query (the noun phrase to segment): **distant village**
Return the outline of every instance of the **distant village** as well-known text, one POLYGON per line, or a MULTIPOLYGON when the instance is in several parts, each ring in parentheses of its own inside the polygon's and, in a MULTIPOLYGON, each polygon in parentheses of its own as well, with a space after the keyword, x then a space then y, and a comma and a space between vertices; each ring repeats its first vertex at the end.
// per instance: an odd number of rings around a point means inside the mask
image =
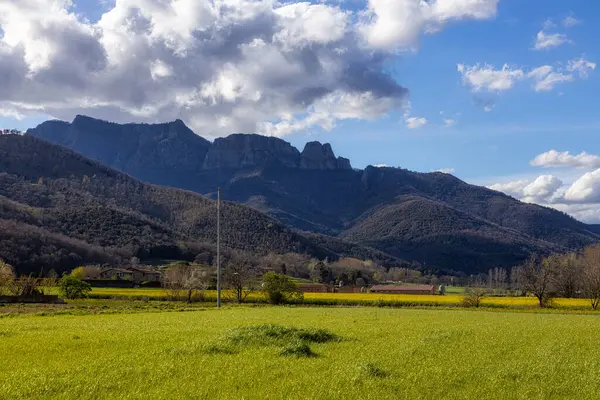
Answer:
MULTIPOLYGON (((360 286, 354 285, 315 283, 303 283, 298 283, 298 288, 301 292, 308 293, 368 293, 393 294, 404 294, 427 295, 445 294, 445 285, 434 285, 404 284, 397 282, 384 282, 387 284, 380 284, 360 286)), ((163 272, 149 266, 140 266, 120 267, 110 267, 101 269, 98 275, 91 279, 85 279, 94 286, 99 286, 108 287, 112 286, 125 287, 130 287, 143 286, 147 287, 160 286, 163 280, 163 272)))

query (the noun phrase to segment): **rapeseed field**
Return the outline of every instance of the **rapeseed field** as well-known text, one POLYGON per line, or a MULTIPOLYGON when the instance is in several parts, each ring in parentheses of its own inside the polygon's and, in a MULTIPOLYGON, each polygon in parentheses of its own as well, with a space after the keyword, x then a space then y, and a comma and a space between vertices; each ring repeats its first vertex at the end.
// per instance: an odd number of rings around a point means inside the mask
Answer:
MULTIPOLYGON (((311 304, 336 305, 366 305, 419 306, 460 306, 463 296, 455 294, 443 295, 380 294, 376 293, 304 293, 305 303, 311 304)), ((107 298, 114 297, 118 298, 153 299, 168 299, 167 293, 162 289, 158 288, 147 289, 143 288, 135 289, 109 288, 93 288, 92 297, 107 298)), ((538 300, 534 297, 485 297, 482 302, 482 306, 493 307, 526 308, 534 308, 538 306, 538 300)), ((553 299, 553 306, 557 308, 572 309, 591 309, 588 299, 553 299)), ((253 292, 248 298, 248 302, 259 302, 264 301, 264 296, 259 292, 253 292)), ((215 301, 217 295, 215 290, 204 291, 204 297, 206 301, 215 301)), ((223 296, 233 298, 232 294, 224 291, 223 296)))

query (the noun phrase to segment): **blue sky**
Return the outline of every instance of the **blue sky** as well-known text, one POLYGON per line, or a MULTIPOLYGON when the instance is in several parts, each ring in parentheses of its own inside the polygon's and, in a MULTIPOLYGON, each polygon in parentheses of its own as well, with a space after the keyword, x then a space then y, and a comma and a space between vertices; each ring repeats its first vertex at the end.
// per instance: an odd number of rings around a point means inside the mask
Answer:
MULTIPOLYGON (((204 84, 202 94, 230 101, 213 105, 218 124, 211 125, 211 114, 193 104, 191 96, 180 113, 175 107, 155 99, 153 92, 137 95, 142 86, 93 97, 110 83, 97 87, 80 84, 85 95, 78 99, 77 86, 63 95, 76 100, 58 105, 51 101, 24 100, 17 94, 0 97, 0 126, 25 129, 51 117, 70 119, 76 112, 117 121, 162 121, 180 117, 200 135, 212 137, 245 130, 278 135, 300 148, 310 139, 331 143, 337 155, 350 158, 355 168, 378 163, 426 172, 444 168, 468 182, 495 187, 523 200, 553 206, 589 222, 600 222, 600 185, 592 174, 600 167, 595 162, 579 163, 574 157, 584 151, 592 156, 600 154, 600 69, 594 66, 600 59, 600 2, 593 0, 480 0, 479 6, 465 0, 430 0, 431 10, 418 15, 426 22, 415 27, 419 34, 412 38, 401 24, 382 23, 387 12, 412 25, 414 8, 383 8, 381 0, 365 2, 349 1, 322 4, 331 9, 296 8, 295 14, 328 21, 345 14, 345 33, 335 41, 319 37, 319 30, 304 20, 308 29, 293 30, 296 16, 278 23, 287 34, 285 46, 295 45, 300 36, 322 61, 335 46, 346 49, 330 62, 342 65, 356 63, 383 76, 389 74, 398 86, 408 89, 408 96, 397 90, 392 95, 375 80, 364 84, 336 78, 334 71, 314 78, 328 87, 330 97, 303 99, 301 107, 293 102, 299 93, 280 98, 289 85, 278 86, 272 95, 265 86, 269 77, 254 75, 240 78, 240 71, 250 71, 258 62, 250 55, 237 65, 208 58, 207 53, 193 59, 193 63, 209 63, 218 71, 232 72, 204 84), (246 104, 230 92, 226 83, 236 79, 246 82, 257 80, 246 93, 253 102, 246 104), (374 100, 340 100, 349 86, 374 94, 374 100), (548 156, 537 166, 530 165, 531 159, 555 149, 559 162, 548 156), (497 74, 506 65, 513 78, 497 83, 506 77, 497 74), (552 179, 535 180, 540 176, 552 176, 562 183, 549 186, 552 179), (418 127, 409 128, 408 118, 422 119, 418 127), (374 61, 370 54, 385 54, 383 63, 374 61), (349 104, 359 104, 356 110, 345 114, 349 104), (289 113, 294 118, 282 125, 282 118, 289 113), (314 112, 302 111, 304 106, 314 107, 314 112), (547 82, 557 76, 562 82, 547 82)), ((53 23, 78 24, 72 29, 98 39, 108 60, 92 71, 85 69, 89 63, 73 72, 93 81, 108 68, 135 62, 108 47, 124 37, 107 35, 133 18, 126 0, 113 9, 115 3, 75 0, 73 7, 63 0, 64 9, 74 17, 69 20, 47 18, 53 23)), ((149 8, 139 11, 156 26, 166 24, 150 36, 154 42, 161 39, 177 56, 149 62, 155 67, 149 85, 177 75, 179 85, 196 85, 197 81, 181 82, 189 72, 177 62, 194 54, 192 39, 171 26, 206 24, 201 12, 184 11, 162 22, 161 11, 149 8), (188 22, 187 14, 198 17, 188 22)), ((40 52, 34 43, 12 39, 9 44, 19 56, 18 46, 40 52)), ((297 70, 289 75, 298 86, 310 87, 311 75, 299 76, 297 70)), ((28 76, 30 81, 53 68, 51 59, 28 76)), ((229 4, 250 15, 248 0, 228 0, 229 4)), ((32 31, 19 32, 0 18, 1 31, 33 35, 32 31)), ((22 19, 37 17, 9 8, 4 14, 22 19)), ((267 47, 251 47, 264 60, 272 56, 267 47)), ((136 51, 135 64, 151 50, 136 51)), ((181 91, 168 92, 169 84, 164 95, 181 98, 181 91)), ((135 72, 122 80, 115 87, 135 79, 135 72)), ((46 0, 28 0, 42 9, 46 0)), ((335 32, 339 24, 332 24, 324 34, 335 32)), ((47 90, 57 90, 62 81, 47 90)))

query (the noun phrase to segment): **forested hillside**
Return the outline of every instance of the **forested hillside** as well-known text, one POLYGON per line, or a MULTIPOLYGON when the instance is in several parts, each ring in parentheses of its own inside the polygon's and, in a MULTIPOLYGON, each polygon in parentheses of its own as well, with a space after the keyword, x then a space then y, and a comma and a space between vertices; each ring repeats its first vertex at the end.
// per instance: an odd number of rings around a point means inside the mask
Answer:
MULTIPOLYGON (((0 137, 0 257, 23 271, 60 270, 71 268, 84 262, 99 262, 116 263, 134 256, 144 259, 160 258, 193 259, 198 254, 213 248, 216 241, 216 202, 192 192, 142 183, 134 178, 101 165, 69 150, 30 136, 4 135, 0 137)), ((230 202, 222 202, 222 244, 226 248, 248 251, 256 254, 297 252, 310 254, 314 257, 336 259, 340 254, 387 260, 393 264, 399 260, 371 249, 346 243, 338 239, 316 238, 298 233, 256 210, 230 202)))

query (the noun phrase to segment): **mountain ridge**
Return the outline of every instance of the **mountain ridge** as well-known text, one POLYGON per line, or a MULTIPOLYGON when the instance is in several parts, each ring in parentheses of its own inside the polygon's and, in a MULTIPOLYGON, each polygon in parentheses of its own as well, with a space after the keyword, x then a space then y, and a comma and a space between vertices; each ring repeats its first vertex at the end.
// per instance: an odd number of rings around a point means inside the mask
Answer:
POLYGON ((51 132, 44 126, 28 130, 28 134, 65 146, 145 181, 190 190, 214 198, 217 186, 221 188, 222 198, 250 206, 275 218, 284 224, 304 231, 333 236, 378 249, 399 258, 426 262, 438 268, 467 272, 486 271, 489 267, 517 265, 532 252, 545 253, 575 249, 600 240, 600 231, 556 210, 521 202, 500 192, 466 183, 451 175, 443 173, 420 173, 398 168, 368 166, 363 169, 353 169, 349 160, 336 156, 329 144, 309 142, 301 152, 282 139, 251 134, 236 134, 210 142, 203 139, 184 141, 182 154, 196 154, 179 160, 176 151, 162 151, 175 148, 170 142, 180 143, 177 133, 180 129, 187 136, 191 131, 182 123, 116 125, 110 129, 125 137, 147 132, 147 148, 137 148, 134 160, 141 165, 120 165, 109 158, 124 154, 118 140, 95 141, 106 133, 106 123, 85 116, 85 128, 75 123, 59 125, 59 130, 51 132), (78 145, 70 144, 70 137, 77 138, 78 145), (151 174, 149 164, 156 165, 151 174))
MULTIPOLYGON (((0 135, 0 257, 16 267, 19 272, 40 272, 39 268, 54 269, 59 272, 87 262, 98 263, 118 263, 135 256, 142 259, 168 258, 173 259, 192 259, 202 252, 213 252, 216 241, 216 202, 193 192, 145 183, 65 148, 30 135, 0 135)), ((339 238, 317 237, 303 234, 281 224, 277 220, 249 207, 227 201, 222 201, 222 242, 224 249, 245 251, 258 254, 295 252, 321 258, 335 259, 344 255, 366 259, 375 259, 394 265, 406 265, 402 261, 379 251, 345 241, 339 238)))

